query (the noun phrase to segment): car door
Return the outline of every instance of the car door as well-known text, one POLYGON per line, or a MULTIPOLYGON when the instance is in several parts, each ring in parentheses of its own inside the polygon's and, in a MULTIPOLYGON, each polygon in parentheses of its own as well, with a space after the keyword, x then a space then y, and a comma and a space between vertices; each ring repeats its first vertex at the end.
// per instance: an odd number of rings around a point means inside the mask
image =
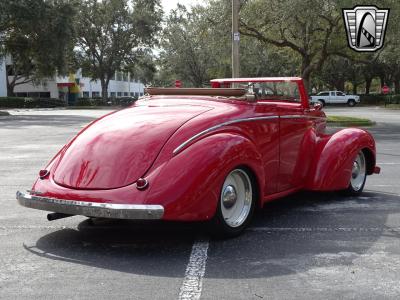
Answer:
POLYGON ((279 173, 278 192, 282 192, 300 187, 305 178, 306 174, 305 169, 308 169, 309 159, 302 156, 304 149, 307 145, 307 132, 310 125, 309 119, 305 114, 305 110, 302 103, 283 103, 279 105, 280 134, 279 153, 279 173))
POLYGON ((334 91, 330 91, 329 94, 329 103, 333 104, 336 103, 336 92, 334 91))
POLYGON ((344 103, 348 102, 346 100, 346 96, 343 92, 337 91, 336 92, 336 103, 344 103))
POLYGON ((280 138, 279 133, 279 118, 275 118, 279 115, 276 105, 262 99, 259 99, 256 104, 255 109, 255 117, 264 118, 259 120, 257 123, 257 127, 252 129, 257 136, 256 143, 259 150, 263 158, 263 167, 265 175, 264 197, 266 197, 277 192, 279 177, 279 142, 280 138))

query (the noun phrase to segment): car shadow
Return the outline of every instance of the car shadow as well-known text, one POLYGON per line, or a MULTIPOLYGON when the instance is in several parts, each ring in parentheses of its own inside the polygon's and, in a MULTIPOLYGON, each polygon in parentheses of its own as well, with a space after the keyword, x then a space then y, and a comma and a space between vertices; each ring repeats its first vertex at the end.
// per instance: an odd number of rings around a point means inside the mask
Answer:
MULTIPOLYGON (((356 258, 367 252, 377 240, 388 235, 399 239, 399 233, 392 230, 386 225, 388 213, 400 213, 400 196, 365 191, 362 196, 346 198, 336 193, 315 193, 303 192, 269 203, 255 215, 253 223, 245 233, 238 237, 225 240, 211 240, 208 254, 206 278, 263 278, 304 272, 317 266, 350 266, 356 258)), ((135 274, 169 277, 183 277, 190 253, 193 241, 199 236, 205 235, 204 224, 188 223, 106 221, 93 224, 87 220, 79 224, 77 229, 65 228, 43 236, 32 246, 23 245, 26 250, 45 258, 135 274)))

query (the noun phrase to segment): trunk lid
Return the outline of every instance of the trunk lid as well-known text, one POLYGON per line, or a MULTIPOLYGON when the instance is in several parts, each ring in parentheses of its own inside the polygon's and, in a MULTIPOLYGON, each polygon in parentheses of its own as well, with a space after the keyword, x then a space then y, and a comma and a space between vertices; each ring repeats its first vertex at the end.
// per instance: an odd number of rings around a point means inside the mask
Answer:
POLYGON ((66 187, 78 189, 113 189, 131 184, 146 173, 151 166, 169 137, 184 123, 198 115, 213 108, 202 106, 181 105, 177 106, 137 106, 123 110, 100 119, 81 132, 61 156, 54 173, 54 181, 58 184, 66 187))

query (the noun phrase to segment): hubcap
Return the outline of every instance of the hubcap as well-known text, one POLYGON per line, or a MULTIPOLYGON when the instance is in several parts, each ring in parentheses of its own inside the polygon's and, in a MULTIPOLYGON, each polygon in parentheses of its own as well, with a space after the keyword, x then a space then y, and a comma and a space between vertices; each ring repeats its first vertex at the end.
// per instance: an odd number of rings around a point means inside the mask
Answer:
POLYGON ((224 207, 228 209, 229 208, 233 207, 236 202, 237 198, 237 194, 234 186, 230 185, 229 185, 227 186, 226 186, 223 192, 222 199, 224 207))
POLYGON ((235 169, 227 176, 223 185, 221 193, 221 209, 222 215, 227 225, 231 227, 238 227, 242 225, 247 219, 249 215, 251 209, 252 201, 252 187, 250 179, 246 172, 240 169, 235 169))
POLYGON ((366 164, 365 157, 362 151, 360 151, 355 159, 353 163, 351 178, 350 183, 352 187, 355 191, 359 191, 362 187, 365 180, 366 174, 366 164))

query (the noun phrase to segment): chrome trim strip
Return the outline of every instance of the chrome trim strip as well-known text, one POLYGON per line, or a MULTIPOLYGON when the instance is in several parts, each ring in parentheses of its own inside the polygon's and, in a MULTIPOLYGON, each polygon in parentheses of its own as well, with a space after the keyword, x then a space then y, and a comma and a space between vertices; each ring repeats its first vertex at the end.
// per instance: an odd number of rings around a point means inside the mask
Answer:
POLYGON ((282 119, 296 119, 303 118, 307 118, 307 116, 303 115, 287 115, 279 117, 282 119))
MULTIPOLYGON (((247 118, 238 119, 225 122, 214 126, 202 131, 188 139, 173 150, 173 154, 175 155, 177 154, 184 148, 193 141, 202 136, 210 132, 220 128, 224 126, 242 122, 252 121, 263 120, 272 119, 276 119, 280 117, 276 115, 272 115, 274 116, 257 117, 247 118)), ((317 119, 326 119, 326 117, 309 116, 305 115, 291 115, 289 116, 282 116, 279 118, 286 119, 296 119, 300 118, 317 119)))
POLYGON ((36 209, 73 215, 82 215, 90 217, 110 218, 121 219, 136 219, 140 220, 161 219, 164 213, 164 207, 161 205, 121 204, 101 203, 80 201, 43 197, 26 193, 18 192, 15 194, 19 204, 26 207, 36 209))
POLYGON ((189 144, 196 139, 210 132, 225 126, 242 122, 246 122, 253 121, 262 120, 277 119, 280 117, 276 115, 272 115, 274 116, 255 117, 249 118, 243 118, 229 121, 216 125, 204 130, 197 134, 193 136, 181 144, 176 148, 174 149, 173 154, 175 155, 178 153, 189 144))
POLYGON ((307 116, 307 118, 312 119, 321 119, 326 120, 327 118, 326 117, 318 116, 307 116))
POLYGON ((308 119, 326 119, 326 117, 311 116, 303 115, 288 115, 286 116, 282 116, 279 118, 284 119, 297 119, 301 118, 308 119))

